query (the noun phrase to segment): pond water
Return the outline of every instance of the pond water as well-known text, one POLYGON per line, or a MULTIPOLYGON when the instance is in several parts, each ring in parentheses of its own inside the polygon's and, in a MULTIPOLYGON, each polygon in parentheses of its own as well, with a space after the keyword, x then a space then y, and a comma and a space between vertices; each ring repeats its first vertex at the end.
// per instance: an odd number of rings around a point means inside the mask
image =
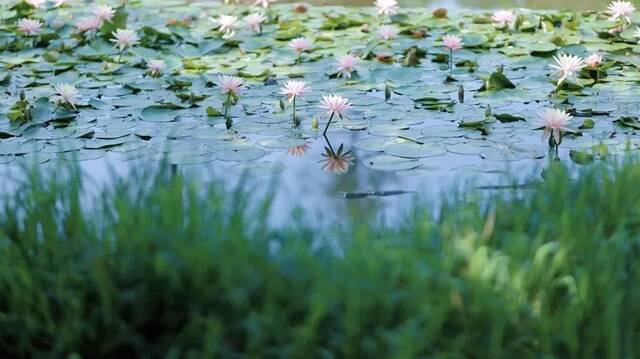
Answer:
MULTIPOLYGON (((560 2, 551 0, 449 0, 399 0, 400 6, 413 7, 425 7, 428 9, 433 9, 443 7, 451 9, 460 8, 485 9, 502 9, 517 8, 540 9, 565 9, 583 11, 604 9, 609 2, 605 0, 565 0, 560 2)), ((352 0, 348 1, 330 0, 313 0, 307 2, 312 4, 325 5, 371 6, 372 2, 367 0, 352 0)), ((299 1, 290 1, 293 2, 301 2, 299 1)))
MULTIPOLYGON (((24 163, 38 162, 46 169, 77 160, 93 182, 106 183, 115 172, 124 177, 131 169, 168 160, 179 172, 205 180, 224 180, 231 189, 243 180, 258 194, 277 185, 273 220, 279 224, 290 220, 291 210, 299 208, 315 221, 332 221, 347 215, 373 214, 390 223, 408 211, 416 198, 435 200, 452 189, 493 188, 539 180, 541 172, 553 157, 573 167, 638 148, 639 48, 630 25, 620 33, 609 32, 614 25, 602 14, 592 13, 576 19, 571 12, 538 12, 521 9, 518 28, 512 31, 496 29, 480 10, 460 10, 460 6, 486 7, 482 2, 467 4, 461 1, 428 4, 450 7, 449 19, 437 19, 422 7, 391 18, 376 18, 373 8, 309 7, 306 13, 294 13, 292 5, 277 5, 266 14, 280 16, 279 23, 267 22, 259 35, 243 28, 225 39, 216 29, 218 25, 202 14, 247 14, 248 7, 243 6, 163 1, 162 14, 151 0, 119 10, 116 17, 127 11, 129 28, 137 28, 141 43, 119 55, 108 38, 80 36, 69 24, 89 13, 89 8, 36 10, 32 13, 47 22, 44 36, 21 37, 8 27, 0 28, 0 88, 5 95, 0 101, 0 117, 15 113, 21 90, 32 108, 29 121, 0 121, 0 171, 13 173, 24 163), (550 67, 559 52, 585 56, 593 52, 603 53, 602 71, 584 71, 557 87, 558 76, 550 67), (539 111, 556 107, 573 114, 556 155, 543 140, 539 111), (239 75, 246 81, 236 104, 230 108, 231 127, 227 129, 223 117, 225 96, 220 94, 219 74, 239 75), (291 103, 283 99, 281 87, 286 79, 305 80, 312 90, 296 103, 301 125, 293 127, 291 103), (352 105, 343 118, 336 118, 322 135, 329 118, 319 106, 323 94, 343 95, 352 105), (55 93, 52 84, 75 83, 79 98, 76 109, 55 107, 48 98, 55 93), (349 52, 360 58, 351 78, 336 76, 336 60, 349 52), (441 47, 444 34, 460 34, 464 48, 453 52, 454 69, 449 66, 450 52, 441 47), (288 44, 290 39, 300 36, 312 38, 313 49, 297 58, 288 44), (376 32, 381 21, 391 24, 401 31, 393 41, 381 41, 376 32), (167 64, 161 77, 150 77, 145 65, 151 59, 161 59, 167 64)), ((8 20, 13 15, 7 6, 1 15, 8 20)), ((516 6, 533 6, 524 1, 516 6)))

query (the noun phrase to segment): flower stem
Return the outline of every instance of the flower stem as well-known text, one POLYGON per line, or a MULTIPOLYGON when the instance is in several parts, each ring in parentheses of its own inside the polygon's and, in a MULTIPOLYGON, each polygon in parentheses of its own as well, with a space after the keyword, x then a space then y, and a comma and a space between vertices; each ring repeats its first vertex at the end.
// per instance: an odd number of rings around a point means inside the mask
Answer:
POLYGON ((233 123, 229 116, 229 112, 231 96, 231 92, 230 90, 227 94, 227 98, 225 102, 224 103, 224 111, 225 125, 227 129, 230 129, 233 123))
POLYGON ((293 107, 292 120, 295 128, 296 127, 297 127, 299 123, 298 122, 296 116, 296 96, 293 96, 293 101, 292 105, 293 107))
POLYGON ((323 132, 323 136, 325 136, 330 124, 331 124, 333 118, 335 114, 333 111, 326 126, 323 132))
POLYGON ((450 75, 452 74, 453 66, 453 49, 450 48, 450 55, 449 60, 450 64, 449 64, 450 66, 450 70, 449 68, 450 75))

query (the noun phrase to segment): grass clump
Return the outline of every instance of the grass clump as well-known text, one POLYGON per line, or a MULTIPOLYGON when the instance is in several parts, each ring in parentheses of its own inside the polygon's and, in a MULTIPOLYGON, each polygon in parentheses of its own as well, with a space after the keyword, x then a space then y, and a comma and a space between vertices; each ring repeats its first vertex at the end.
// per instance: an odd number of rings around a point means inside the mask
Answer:
POLYGON ((261 201, 249 200, 242 186, 232 194, 217 184, 204 185, 179 176, 136 176, 116 181, 98 195, 84 195, 79 173, 72 171, 46 178, 36 171, 0 201, 0 357, 189 357, 313 357, 474 358, 547 357, 604 358, 638 357, 640 336, 640 190, 640 167, 634 163, 585 169, 573 180, 563 168, 547 172, 545 181, 519 193, 505 193, 481 200, 450 198, 435 217, 419 205, 404 223, 391 228, 375 224, 375 220, 346 219, 347 225, 315 229, 301 220, 283 228, 273 228, 267 223, 271 193, 261 201))

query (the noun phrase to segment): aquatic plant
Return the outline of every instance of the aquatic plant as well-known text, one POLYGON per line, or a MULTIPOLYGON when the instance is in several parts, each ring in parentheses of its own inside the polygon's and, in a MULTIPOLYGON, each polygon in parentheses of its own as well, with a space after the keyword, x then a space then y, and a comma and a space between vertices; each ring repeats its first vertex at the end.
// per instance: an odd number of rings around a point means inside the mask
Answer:
POLYGON ((261 192, 243 183, 233 190, 220 184, 164 171, 155 176, 138 171, 113 179, 105 188, 97 188, 69 169, 56 173, 26 172, 13 191, 3 192, 0 203, 0 356, 4 357, 164 357, 183 353, 195 357, 238 357, 266 355, 300 357, 465 357, 500 358, 545 357, 583 358, 592 357, 633 358, 638 356, 640 308, 639 260, 640 166, 632 161, 626 165, 602 164, 572 173, 553 163, 543 180, 529 185, 526 190, 457 193, 451 189, 435 211, 432 199, 415 199, 415 207, 390 227, 374 215, 347 210, 339 222, 318 224, 305 214, 291 213, 289 222, 279 227, 271 223, 273 193, 261 192))
POLYGON ((281 89, 281 94, 284 94, 289 102, 292 103, 292 121, 295 127, 301 123, 296 115, 296 100, 300 99, 304 100, 304 95, 311 90, 304 81, 292 80, 286 81, 281 89))

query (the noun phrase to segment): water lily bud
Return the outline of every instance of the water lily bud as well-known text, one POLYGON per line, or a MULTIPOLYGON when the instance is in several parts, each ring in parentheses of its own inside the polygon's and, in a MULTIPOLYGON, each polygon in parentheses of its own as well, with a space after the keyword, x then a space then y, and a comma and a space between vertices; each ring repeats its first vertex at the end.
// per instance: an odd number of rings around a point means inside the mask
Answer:
POLYGON ((20 93, 19 97, 21 101, 23 101, 27 98, 26 97, 24 90, 23 89, 20 93))
POLYGON ((314 129, 318 129, 318 121, 316 117, 314 116, 311 123, 311 128, 314 129))
POLYGON ((487 105, 487 108, 485 110, 485 117, 488 118, 492 117, 493 116, 491 106, 489 105, 487 105))
POLYGON ((294 7, 293 12, 298 14, 305 13, 307 10, 307 6, 304 4, 298 4, 294 7))
POLYGON ((458 91, 458 99, 460 103, 464 103, 464 89, 463 85, 460 85, 458 91))
POLYGON ((388 101, 391 97, 391 89, 389 85, 385 85, 385 101, 388 101))
POLYGON ((448 10, 445 8, 439 8, 433 11, 433 15, 434 17, 439 19, 446 18, 448 13, 448 10))
POLYGON ((283 100, 281 98, 279 101, 279 106, 282 111, 284 111, 285 107, 285 104, 283 100))

